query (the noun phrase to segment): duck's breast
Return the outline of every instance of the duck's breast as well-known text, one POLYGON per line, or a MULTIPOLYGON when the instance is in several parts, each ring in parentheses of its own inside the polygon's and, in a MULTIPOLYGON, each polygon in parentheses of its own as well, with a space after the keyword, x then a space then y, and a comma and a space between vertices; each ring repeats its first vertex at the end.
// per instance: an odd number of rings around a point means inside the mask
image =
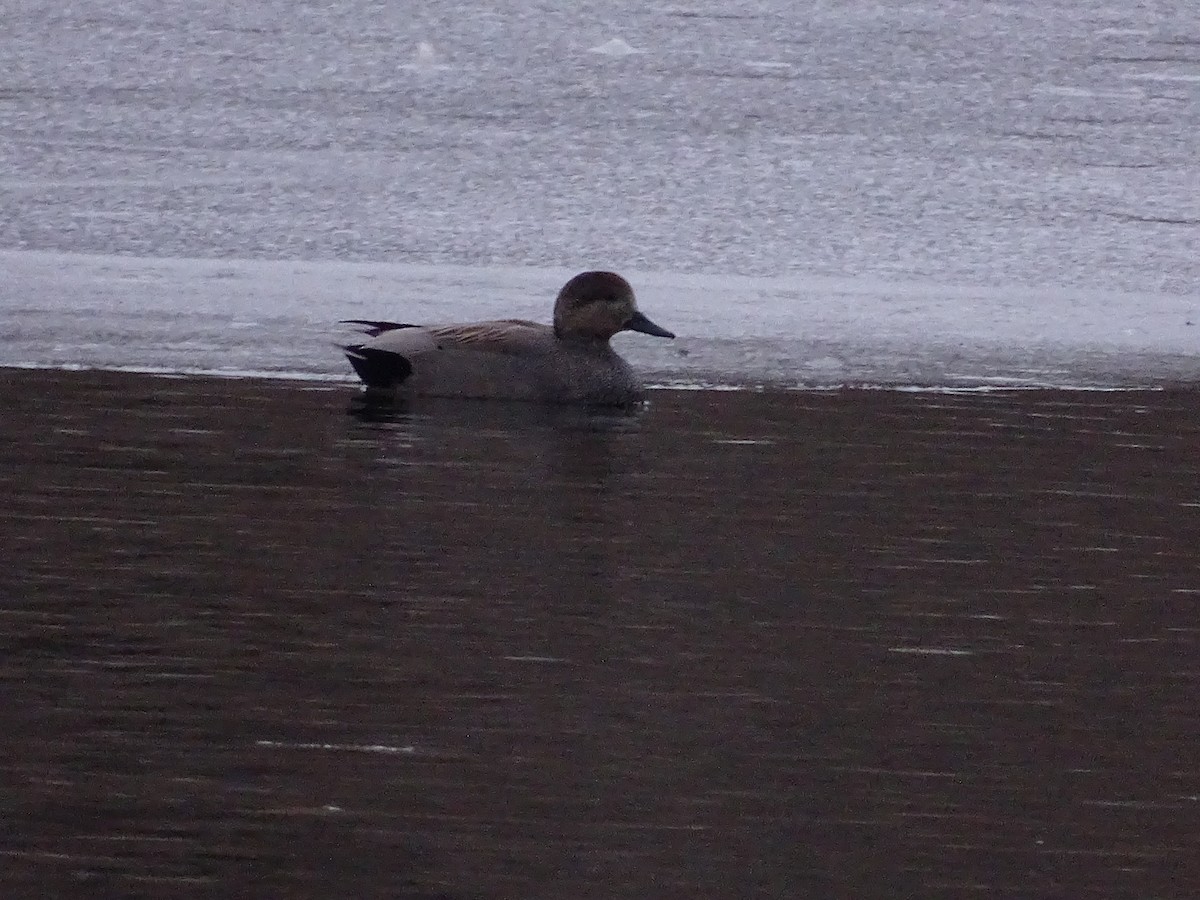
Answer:
POLYGON ((583 350, 567 348, 553 354, 553 360, 545 374, 549 398, 567 402, 578 402, 611 405, 624 405, 638 401, 642 396, 641 385, 629 365, 608 345, 583 350))

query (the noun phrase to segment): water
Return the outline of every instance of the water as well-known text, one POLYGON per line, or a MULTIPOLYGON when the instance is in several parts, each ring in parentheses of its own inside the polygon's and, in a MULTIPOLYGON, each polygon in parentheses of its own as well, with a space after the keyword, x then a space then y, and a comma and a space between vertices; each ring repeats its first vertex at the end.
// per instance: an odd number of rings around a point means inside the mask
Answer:
POLYGON ((1195 377, 1196 254, 1200 13, 1188 2, 1128 8, 1099 3, 701 4, 566 11, 527 2, 488 12, 448 2, 412 8, 366 1, 317 6, 132 3, 4 6, 0 53, 0 248, 68 256, 2 255, 0 266, 33 276, 0 297, 0 359, 8 364, 121 366, 326 374, 345 370, 329 347, 331 323, 348 315, 449 319, 509 313, 547 315, 550 297, 567 274, 607 266, 631 275, 652 312, 691 342, 684 351, 631 345, 634 360, 662 380, 789 383, 882 382, 1146 383, 1195 377), (130 321, 110 306, 102 329, 78 317, 128 293, 180 328, 166 333, 154 314, 130 321), (15 333, 51 321, 60 349, 15 333), (227 268, 172 268, 163 259, 227 259, 227 268), (77 254, 116 257, 113 282, 77 254), (387 267, 369 273, 333 264, 351 261, 387 267), (219 317, 206 323, 192 311, 197 302, 219 317), (271 317, 258 332, 230 325, 271 317), (244 269, 243 260, 275 261, 269 269, 244 269))
POLYGON ((1196 766, 1200 484, 1194 449, 1200 430, 1194 393, 660 392, 642 416, 595 415, 518 405, 432 402, 403 413, 349 415, 351 388, 266 381, 7 371, 2 373, 0 570, 0 726, 7 738, 0 812, 14 826, 0 841, 5 896, 261 895, 444 898, 678 897, 1194 897, 1200 881, 1200 767, 1196 766))
POLYGON ((0 593, 1 779, 0 882, 4 896, 298 895, 431 898, 692 897, 1193 897, 1200 894, 1196 692, 1197 436, 1196 361, 1200 13, 1194 3, 700 3, 563 8, 518 1, 492 11, 459 3, 0 3, 0 593), (545 320, 555 290, 571 273, 602 265, 630 275, 646 311, 679 340, 617 339, 652 383, 691 387, 923 386, 937 391, 662 391, 635 417, 468 403, 357 410, 335 320, 356 316, 435 321, 516 315, 545 320), (222 373, 242 378, 163 377, 62 368, 222 373), (995 391, 1036 385, 1121 391, 995 391))

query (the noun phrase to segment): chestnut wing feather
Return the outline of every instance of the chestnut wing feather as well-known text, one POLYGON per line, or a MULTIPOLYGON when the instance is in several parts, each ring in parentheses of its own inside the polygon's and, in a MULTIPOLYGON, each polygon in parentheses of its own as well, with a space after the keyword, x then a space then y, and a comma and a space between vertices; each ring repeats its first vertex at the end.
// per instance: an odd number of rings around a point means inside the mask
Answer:
POLYGON ((523 354, 535 349, 542 349, 553 336, 553 330, 548 326, 524 320, 509 319, 429 327, 428 330, 442 349, 458 349, 505 354, 523 354))

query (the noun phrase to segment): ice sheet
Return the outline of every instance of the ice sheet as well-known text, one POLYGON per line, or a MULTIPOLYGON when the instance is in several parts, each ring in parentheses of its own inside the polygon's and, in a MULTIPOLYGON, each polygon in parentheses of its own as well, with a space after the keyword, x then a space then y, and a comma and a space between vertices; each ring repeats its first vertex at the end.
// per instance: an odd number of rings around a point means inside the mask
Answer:
MULTIPOLYGON (((647 377, 660 383, 730 385, 934 384, 1140 385, 1193 379, 1200 373, 1200 335, 1195 298, 1179 294, 1001 288, 795 275, 766 278, 628 271, 646 313, 680 335, 674 342, 633 335, 619 335, 615 343, 647 377)), ((337 262, 169 259, 0 251, 6 293, 0 307, 0 364, 152 369, 174 371, 342 377, 350 374, 336 344, 351 334, 338 319, 383 318, 424 323, 516 316, 547 321, 554 294, 571 272, 565 269, 337 262)))

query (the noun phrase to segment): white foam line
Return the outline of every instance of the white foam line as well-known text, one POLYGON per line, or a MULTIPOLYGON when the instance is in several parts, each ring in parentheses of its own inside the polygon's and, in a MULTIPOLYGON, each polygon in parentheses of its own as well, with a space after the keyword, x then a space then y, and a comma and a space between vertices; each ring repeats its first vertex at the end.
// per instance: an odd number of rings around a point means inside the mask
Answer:
MULTIPOLYGON (((654 391, 828 393, 843 391, 872 391, 906 393, 957 394, 977 394, 1058 391, 1086 393, 1116 393, 1161 392, 1167 389, 1162 385, 1087 385, 1044 383, 1037 384, 1004 382, 984 385, 859 383, 855 382, 805 384, 756 381, 744 383, 697 381, 648 382, 645 389, 654 391)), ((190 367, 179 368, 158 366, 57 364, 53 365, 25 362, 2 362, 0 367, 21 370, 79 372, 90 371, 153 375, 165 378, 208 377, 251 380, 255 379, 353 385, 360 381, 354 375, 290 370, 267 370, 190 367)))
POLYGON ((78 372, 92 371, 150 375, 167 378, 208 377, 249 380, 254 379, 346 384, 356 384, 360 381, 356 376, 327 373, 306 372, 290 370, 214 369, 199 367, 176 368, 172 367, 121 365, 111 366, 99 365, 95 366, 75 364, 47 365, 35 363, 17 362, 0 364, 0 368, 53 371, 78 372))
POLYGON ((525 655, 523 656, 507 656, 501 657, 504 661, 538 663, 563 663, 568 661, 566 659, 546 656, 525 655))
POLYGON ((277 749, 335 751, 369 753, 396 754, 410 754, 415 752, 415 748, 411 746, 397 747, 385 745, 364 745, 317 743, 298 743, 257 740, 255 746, 277 749))

